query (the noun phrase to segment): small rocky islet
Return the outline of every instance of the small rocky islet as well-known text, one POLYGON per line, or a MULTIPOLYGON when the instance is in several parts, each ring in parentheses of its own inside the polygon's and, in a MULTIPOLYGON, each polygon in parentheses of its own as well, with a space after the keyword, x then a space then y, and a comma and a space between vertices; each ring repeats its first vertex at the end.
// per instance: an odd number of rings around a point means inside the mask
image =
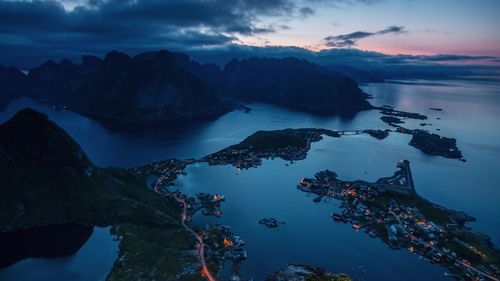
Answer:
POLYGON ((268 228, 276 228, 280 225, 285 224, 285 222, 277 220, 276 218, 263 218, 259 220, 258 223, 267 227, 268 228))
POLYGON ((302 264, 290 264, 285 267, 280 269, 266 278, 265 281, 350 281, 352 280, 348 275, 344 274, 336 274, 329 272, 324 269, 302 264))

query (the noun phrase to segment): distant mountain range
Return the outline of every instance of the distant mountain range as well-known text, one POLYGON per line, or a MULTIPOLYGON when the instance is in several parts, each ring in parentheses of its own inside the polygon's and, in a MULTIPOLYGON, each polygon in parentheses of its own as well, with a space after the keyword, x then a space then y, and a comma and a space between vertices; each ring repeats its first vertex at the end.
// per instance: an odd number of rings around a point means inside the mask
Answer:
POLYGON ((366 95, 361 91, 354 80, 336 71, 331 71, 309 62, 294 58, 273 59, 269 58, 255 58, 231 61, 222 69, 214 64, 200 64, 184 54, 165 51, 143 53, 132 57, 124 53, 112 51, 102 59, 92 56, 82 56, 82 64, 76 64, 68 60, 63 60, 59 63, 50 60, 31 70, 26 74, 13 67, 8 68, 0 66, 0 106, 4 106, 12 100, 22 96, 46 100, 53 104, 62 104, 70 110, 98 119, 131 123, 161 122, 190 119, 204 119, 221 115, 232 109, 227 100, 240 99, 267 102, 297 110, 305 111, 317 114, 352 114, 371 107, 365 99, 366 95))
POLYGON ((271 58, 251 58, 242 60, 233 60, 224 67, 221 78, 220 91, 224 96, 238 97, 271 103, 317 114, 352 114, 371 107, 365 99, 367 95, 361 90, 353 79, 339 73, 329 71, 308 61, 294 58, 285 58, 281 59, 271 58))

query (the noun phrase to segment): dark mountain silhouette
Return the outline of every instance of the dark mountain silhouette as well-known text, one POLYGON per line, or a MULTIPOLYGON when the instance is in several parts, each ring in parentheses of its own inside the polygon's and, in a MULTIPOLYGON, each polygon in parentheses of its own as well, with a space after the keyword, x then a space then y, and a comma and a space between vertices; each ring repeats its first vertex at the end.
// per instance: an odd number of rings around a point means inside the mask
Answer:
POLYGON ((33 98, 40 98, 56 102, 65 102, 71 99, 77 91, 87 80, 92 78, 97 72, 102 62, 97 56, 82 56, 82 65, 76 64, 68 60, 63 60, 59 63, 50 60, 35 68, 30 69, 27 76, 27 82, 30 87, 29 91, 26 95, 33 98))
POLYGON ((207 83, 195 75, 178 66, 175 54, 165 51, 155 53, 146 53, 131 57, 123 53, 111 52, 105 58, 95 75, 78 88, 68 104, 69 108, 86 115, 99 118, 125 122, 145 122, 168 121, 180 119, 195 119, 216 116, 227 111, 228 107, 224 105, 207 83))
POLYGON ((83 56, 81 65, 65 59, 59 63, 50 60, 39 66, 30 70, 27 76, 14 68, 0 68, 0 87, 3 91, 0 97, 0 105, 23 95, 65 105, 68 109, 97 119, 129 123, 138 123, 165 122, 188 119, 206 119, 220 115, 231 109, 222 99, 241 99, 262 101, 317 114, 352 114, 370 107, 363 92, 359 89, 355 81, 341 73, 327 70, 310 62, 293 58, 277 59, 265 58, 261 59, 255 58, 231 61, 222 70, 216 64, 200 64, 184 54, 165 51, 143 53, 132 57, 124 53, 112 51, 103 59, 92 56, 83 56))
POLYGON ((365 100, 366 96, 353 80, 343 75, 328 71, 310 62, 294 58, 275 59, 271 58, 251 58, 243 60, 233 60, 224 67, 221 79, 221 91, 225 96, 239 97, 271 103, 318 114, 351 114, 371 107, 369 103, 365 100))
POLYGON ((175 56, 177 64, 184 69, 192 73, 197 76, 201 79, 213 85, 213 83, 219 80, 222 72, 222 70, 218 65, 209 63, 205 64, 202 64, 196 61, 191 59, 188 55, 181 53, 175 53, 175 56))
POLYGON ((322 66, 326 69, 333 72, 340 73, 355 80, 356 82, 361 83, 373 83, 384 82, 384 75, 378 72, 361 70, 348 65, 329 65, 325 66, 322 66))
POLYGON ((80 147, 65 131, 49 120, 47 116, 31 109, 23 109, 17 113, 8 121, 0 126, 0 179, 8 179, 18 174, 23 175, 42 174, 46 176, 63 177, 69 176, 74 177, 80 177, 85 175, 88 170, 92 165, 87 157, 80 147))
POLYGON ((0 209, 0 232, 11 229, 63 223, 74 223, 108 225, 119 222, 137 222, 143 224, 166 225, 176 224, 177 209, 174 204, 158 196, 145 186, 145 178, 128 169, 102 168, 94 166, 77 143, 61 128, 49 120, 47 116, 31 109, 22 109, 8 121, 0 125, 0 209))
POLYGON ((59 63, 49 60, 38 67, 31 69, 28 74, 29 81, 34 85, 34 95, 41 96, 41 97, 50 96, 56 98, 61 98, 78 85, 78 76, 80 72, 80 66, 68 60, 64 60, 59 63))
POLYGON ((16 98, 20 97, 28 93, 30 89, 28 82, 27 76, 17 69, 13 67, 5 67, 0 64, 0 109, 2 108, 12 100, 16 98))

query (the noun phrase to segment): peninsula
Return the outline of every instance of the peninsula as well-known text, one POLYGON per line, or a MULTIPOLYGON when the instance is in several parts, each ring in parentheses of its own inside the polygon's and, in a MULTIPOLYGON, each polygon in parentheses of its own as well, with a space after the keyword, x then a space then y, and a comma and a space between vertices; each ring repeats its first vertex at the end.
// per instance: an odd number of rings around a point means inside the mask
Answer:
POLYGON ((340 202, 340 212, 332 214, 333 221, 350 223, 355 231, 364 230, 368 235, 379 238, 392 248, 396 249, 405 248, 408 252, 420 255, 431 262, 440 264, 448 268, 457 280, 488 280, 497 281, 500 273, 500 253, 486 235, 473 231, 465 224, 476 219, 462 212, 451 210, 430 202, 419 196, 415 189, 409 162, 404 159, 397 164, 398 169, 393 176, 379 179, 373 183, 360 180, 352 181, 340 180, 334 172, 327 170, 316 173, 314 178, 303 178, 296 187, 301 191, 319 196, 313 201, 318 202, 325 198, 331 198, 340 202))

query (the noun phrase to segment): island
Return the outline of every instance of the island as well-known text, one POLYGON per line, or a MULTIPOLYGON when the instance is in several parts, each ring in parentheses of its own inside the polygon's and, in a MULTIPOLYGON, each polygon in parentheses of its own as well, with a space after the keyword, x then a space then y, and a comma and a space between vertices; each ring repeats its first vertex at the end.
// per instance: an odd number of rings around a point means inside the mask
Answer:
POLYGON ((270 159, 279 158, 291 162, 305 159, 312 143, 322 140, 324 136, 338 138, 342 136, 366 134, 378 139, 385 139, 391 132, 414 135, 409 144, 410 145, 428 154, 437 155, 447 158, 455 158, 464 161, 462 154, 456 145, 456 140, 429 133, 423 130, 412 130, 396 125, 396 130, 385 129, 385 130, 376 129, 354 130, 335 130, 311 128, 289 129, 266 131, 258 131, 237 144, 228 147, 215 153, 203 157, 200 161, 208 162, 211 165, 231 165, 239 169, 255 168, 261 165, 263 159, 270 159))
MULTIPOLYGON (((452 138, 444 137, 437 134, 430 133, 426 130, 418 129, 408 129, 404 127, 398 125, 394 125, 396 128, 395 132, 412 135, 412 139, 410 140, 409 145, 414 147, 418 149, 427 154, 433 155, 437 155, 442 157, 447 158, 457 159, 464 162, 466 161, 463 157, 461 150, 457 147, 457 143, 456 139, 452 138)), ((439 130, 439 128, 435 130, 439 130)))
POLYGON ((397 124, 401 124, 406 123, 400 119, 400 118, 392 116, 383 116, 379 118, 384 122, 392 126, 392 125, 397 124))
POLYGON ((279 158, 290 161, 303 160, 306 156, 312 142, 316 142, 322 139, 322 135, 334 137, 340 137, 340 134, 336 131, 325 129, 283 129, 285 130, 265 131, 259 131, 251 135, 238 144, 233 145, 218 152, 206 156, 202 160, 207 162, 211 165, 224 165, 229 164, 241 169, 245 169, 253 167, 259 167, 262 163, 262 159, 275 158, 279 158))
POLYGON ((386 105, 379 107, 374 107, 374 109, 377 109, 383 116, 380 117, 381 120, 389 125, 393 127, 398 127, 397 123, 398 124, 401 124, 406 123, 401 119, 412 119, 423 120, 427 119, 427 116, 417 113, 408 112, 397 110, 393 107, 386 105))
POLYGON ((397 117, 414 119, 423 120, 427 119, 427 116, 417 113, 408 112, 397 110, 392 107, 383 106, 381 107, 373 107, 376 109, 380 110, 380 113, 387 116, 392 116, 397 117))
POLYGON ((443 137, 437 134, 430 133, 422 130, 413 130, 413 136, 409 144, 426 153, 429 154, 442 156, 446 158, 463 159, 462 152, 458 148, 456 144, 456 139, 453 138, 443 137))
POLYGON ((465 224, 476 219, 462 212, 451 210, 428 201, 417 194, 413 181, 409 161, 403 160, 398 163, 396 172, 390 177, 381 178, 372 183, 360 180, 352 181, 340 180, 335 172, 327 170, 316 173, 314 178, 303 178, 296 187, 301 191, 318 195, 314 202, 319 202, 323 198, 331 198, 340 202, 340 213, 331 213, 334 221, 352 224, 352 228, 356 231, 363 230, 370 236, 379 238, 392 248, 396 249, 405 248, 409 252, 419 255, 434 263, 440 264, 448 268, 457 280, 498 280, 496 276, 500 275, 500 252, 495 247, 488 236, 474 231, 465 224))
POLYGON ((312 266, 300 264, 290 264, 269 276, 264 281, 351 281, 348 275, 344 274, 335 274, 327 271, 321 268, 317 268, 312 266))
POLYGON ((373 137, 377 139, 384 139, 390 135, 388 134, 392 131, 388 129, 382 130, 371 129, 367 129, 363 131, 363 132, 368 134, 373 137))
POLYGON ((267 227, 268 228, 276 228, 281 224, 285 224, 285 222, 281 221, 279 221, 275 218, 262 218, 258 223, 267 227))

